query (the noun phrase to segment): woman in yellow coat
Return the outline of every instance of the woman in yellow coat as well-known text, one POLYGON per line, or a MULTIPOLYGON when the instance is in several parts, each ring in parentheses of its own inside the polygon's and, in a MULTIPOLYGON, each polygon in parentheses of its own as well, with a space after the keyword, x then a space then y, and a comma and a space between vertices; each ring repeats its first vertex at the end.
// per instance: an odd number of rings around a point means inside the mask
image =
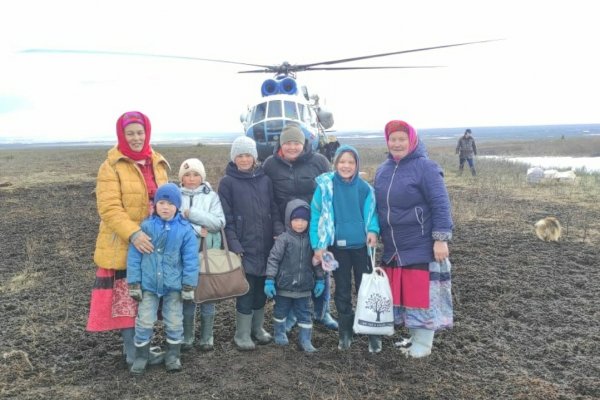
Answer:
POLYGON ((116 122, 118 144, 109 151, 107 158, 99 169, 96 188, 97 207, 100 217, 100 224, 94 256, 94 261, 97 267, 95 283, 92 292, 89 316, 86 331, 120 330, 123 338, 124 353, 128 364, 132 363, 135 357, 133 341, 137 303, 128 295, 126 275, 126 258, 129 244, 132 243, 140 252, 149 253, 153 252, 153 246, 147 235, 140 230, 140 222, 151 214, 153 209, 153 198, 158 186, 168 182, 167 170, 169 166, 164 157, 150 148, 151 127, 149 119, 140 112, 133 111, 123 114, 116 122))

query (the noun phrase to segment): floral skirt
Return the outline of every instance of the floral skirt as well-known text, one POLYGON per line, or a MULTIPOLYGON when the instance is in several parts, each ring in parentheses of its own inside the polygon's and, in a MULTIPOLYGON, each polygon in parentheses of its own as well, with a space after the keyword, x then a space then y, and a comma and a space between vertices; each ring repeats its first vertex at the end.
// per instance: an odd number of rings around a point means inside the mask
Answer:
POLYGON ((126 274, 126 270, 117 270, 97 268, 95 281, 91 296, 90 307, 86 331, 100 331, 115 330, 135 327, 138 303, 129 296, 126 274))
POLYGON ((399 266, 390 264, 382 264, 388 276, 391 286, 394 305, 394 321, 396 325, 411 328, 421 328, 435 331, 453 327, 453 310, 451 288, 451 265, 449 260, 442 263, 432 262, 428 264, 428 272, 423 275, 424 269, 399 266))

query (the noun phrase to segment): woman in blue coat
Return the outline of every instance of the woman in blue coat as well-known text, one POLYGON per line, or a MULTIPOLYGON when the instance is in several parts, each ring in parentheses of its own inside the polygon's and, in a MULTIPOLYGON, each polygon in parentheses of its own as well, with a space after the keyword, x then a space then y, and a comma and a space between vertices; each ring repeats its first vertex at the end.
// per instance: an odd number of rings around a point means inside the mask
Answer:
POLYGON ((395 322, 408 328, 412 338, 404 341, 402 349, 409 357, 423 357, 430 354, 435 330, 452 327, 453 322, 448 241, 451 239, 453 226, 449 199, 440 166, 428 158, 425 147, 419 140, 415 129, 405 121, 391 120, 385 127, 385 136, 389 152, 388 159, 378 167, 374 184, 381 236, 384 248, 381 262, 389 277, 394 299, 395 322))

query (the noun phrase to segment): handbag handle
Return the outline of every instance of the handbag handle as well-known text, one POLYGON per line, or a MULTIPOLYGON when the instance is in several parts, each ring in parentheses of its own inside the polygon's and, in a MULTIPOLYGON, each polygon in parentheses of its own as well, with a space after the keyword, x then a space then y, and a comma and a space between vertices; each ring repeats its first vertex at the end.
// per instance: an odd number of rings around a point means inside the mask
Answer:
MULTIPOLYGON (((230 271, 233 270, 233 264, 231 260, 228 246, 224 230, 222 227, 220 231, 221 235, 221 241, 224 245, 225 254, 229 267, 230 271)), ((202 240, 202 253, 204 260, 205 265, 206 273, 210 273, 210 269, 208 259, 206 240, 202 240)))

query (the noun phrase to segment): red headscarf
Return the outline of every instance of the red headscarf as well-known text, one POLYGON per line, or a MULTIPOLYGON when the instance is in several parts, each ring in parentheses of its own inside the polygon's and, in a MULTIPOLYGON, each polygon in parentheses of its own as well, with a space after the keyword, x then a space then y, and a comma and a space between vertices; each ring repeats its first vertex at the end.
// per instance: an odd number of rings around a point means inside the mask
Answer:
POLYGON ((149 143, 151 135, 151 125, 147 116, 137 111, 131 111, 123 114, 117 121, 116 126, 117 128, 118 148, 121 153, 130 158, 137 161, 150 158, 152 154, 152 150, 149 143), (133 123, 139 123, 145 128, 145 139, 143 148, 139 153, 132 150, 126 140, 124 131, 127 125, 133 123))
POLYGON ((418 144, 418 137, 417 132, 411 125, 406 122, 399 120, 390 120, 385 126, 384 130, 386 142, 389 148, 389 138, 390 134, 396 132, 401 131, 407 133, 409 141, 408 154, 412 153, 416 148, 418 144))

